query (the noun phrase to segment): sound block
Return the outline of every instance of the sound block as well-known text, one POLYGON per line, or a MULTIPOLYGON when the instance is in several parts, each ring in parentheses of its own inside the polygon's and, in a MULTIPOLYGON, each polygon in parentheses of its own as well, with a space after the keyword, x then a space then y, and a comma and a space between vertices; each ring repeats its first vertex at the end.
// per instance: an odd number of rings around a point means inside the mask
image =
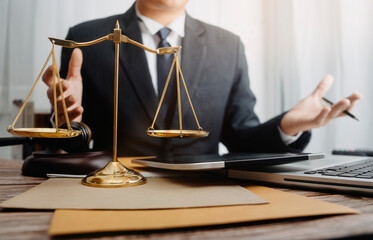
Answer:
POLYGON ((61 174, 82 175, 86 175, 94 171, 102 168, 106 166, 112 159, 112 154, 104 151, 89 152, 75 153, 56 153, 44 152, 34 152, 33 154, 26 158, 22 167, 22 174, 26 176, 41 177, 47 177, 47 173, 61 174))

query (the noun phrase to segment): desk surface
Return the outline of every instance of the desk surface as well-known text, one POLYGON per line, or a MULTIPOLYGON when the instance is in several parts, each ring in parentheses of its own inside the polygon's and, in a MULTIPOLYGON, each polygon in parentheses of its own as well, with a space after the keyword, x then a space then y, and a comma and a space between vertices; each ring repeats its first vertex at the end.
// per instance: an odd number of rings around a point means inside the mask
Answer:
MULTIPOLYGON (((373 198, 357 196, 351 196, 339 194, 332 194, 308 191, 280 188, 276 188, 280 190, 313 198, 343 205, 360 210, 362 214, 356 215, 347 215, 326 217, 294 219, 248 223, 220 226, 204 227, 163 231, 134 232, 126 233, 125 232, 99 235, 78 236, 73 239, 144 239, 163 239, 167 238, 178 239, 220 238, 225 239, 311 239, 340 238, 362 236, 373 236, 373 198)), ((53 215, 53 211, 29 211, 21 210, 13 211, 5 210, 0 208, 0 239, 49 239, 47 232, 53 215)), ((44 178, 25 177, 21 175, 22 160, 4 160, 0 159, 0 202, 10 198, 30 189, 45 180, 44 178)))

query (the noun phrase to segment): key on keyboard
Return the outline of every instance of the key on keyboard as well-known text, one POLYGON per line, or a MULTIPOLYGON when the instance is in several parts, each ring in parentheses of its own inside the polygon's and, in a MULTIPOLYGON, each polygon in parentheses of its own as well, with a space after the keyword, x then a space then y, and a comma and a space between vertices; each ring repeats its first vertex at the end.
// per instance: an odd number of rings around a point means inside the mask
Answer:
POLYGON ((326 176, 352 177, 353 178, 372 179, 373 177, 373 158, 369 158, 356 162, 347 164, 334 166, 326 168, 303 172, 306 174, 320 174, 326 176))

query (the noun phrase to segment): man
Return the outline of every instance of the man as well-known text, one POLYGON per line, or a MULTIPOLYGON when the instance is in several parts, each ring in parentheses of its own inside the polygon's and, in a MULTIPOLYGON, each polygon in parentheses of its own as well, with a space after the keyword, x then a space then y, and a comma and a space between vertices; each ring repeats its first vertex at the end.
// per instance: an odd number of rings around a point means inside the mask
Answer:
MULTIPOLYGON (((326 76, 321 82, 314 92, 297 104, 293 109, 261 125, 254 111, 255 98, 250 89, 244 47, 238 37, 224 30, 201 22, 192 18, 185 13, 186 0, 138 0, 125 14, 92 21, 80 24, 70 29, 67 38, 79 42, 89 41, 111 33, 118 19, 123 33, 132 39, 152 48, 156 48, 164 41, 174 46, 182 44, 181 66, 192 101, 201 125, 210 134, 208 138, 178 139, 168 139, 147 137, 146 130, 151 124, 154 117, 160 94, 163 87, 158 85, 162 71, 157 64, 160 60, 154 55, 146 53, 141 49, 130 44, 121 44, 120 49, 118 135, 118 155, 205 154, 218 153, 218 142, 224 143, 230 152, 301 152, 310 140, 310 129, 326 125, 330 120, 343 115, 342 111, 351 109, 360 95, 355 93, 329 108, 322 103, 322 97, 334 81, 331 76, 326 76), (159 31, 165 26, 169 28, 167 36, 163 39, 159 31)), ((61 76, 67 78, 63 82, 70 120, 86 122, 92 128, 95 149, 111 149, 112 145, 114 59, 114 43, 107 41, 96 45, 75 50, 63 49, 62 55, 61 76)), ((159 117, 156 125, 156 129, 178 129, 178 116, 174 106, 169 103, 167 114, 159 117)), ((184 93, 182 106, 184 127, 196 129, 193 116, 184 93)), ((44 82, 49 86, 48 95, 52 102, 52 76, 50 67, 43 76, 44 82)), ((58 111, 57 116, 63 121, 63 113, 58 111)))

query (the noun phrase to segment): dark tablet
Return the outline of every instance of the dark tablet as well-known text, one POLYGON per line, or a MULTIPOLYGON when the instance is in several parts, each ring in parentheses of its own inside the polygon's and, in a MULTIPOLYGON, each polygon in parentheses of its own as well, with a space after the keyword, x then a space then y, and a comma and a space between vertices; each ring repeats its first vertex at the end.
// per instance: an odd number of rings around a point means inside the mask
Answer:
POLYGON ((161 157, 150 159, 133 159, 131 162, 151 167, 174 170, 206 170, 229 169, 238 169, 259 167, 271 165, 275 165, 289 163, 306 160, 317 159, 325 157, 325 153, 280 153, 282 154, 274 153, 257 153, 253 154, 249 153, 228 153, 230 154, 218 155, 199 155, 183 156, 161 157))

